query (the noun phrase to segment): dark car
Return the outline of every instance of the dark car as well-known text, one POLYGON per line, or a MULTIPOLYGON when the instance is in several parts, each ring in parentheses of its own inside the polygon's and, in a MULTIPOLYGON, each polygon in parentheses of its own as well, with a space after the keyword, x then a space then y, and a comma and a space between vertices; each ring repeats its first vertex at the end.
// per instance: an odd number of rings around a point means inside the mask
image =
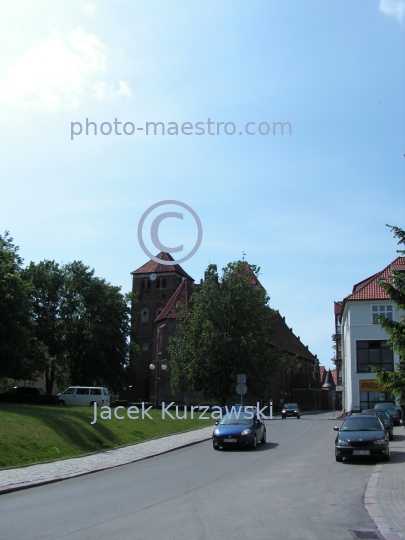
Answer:
POLYGON ((383 410, 368 409, 364 409, 363 413, 371 415, 374 415, 379 417, 383 424, 386 432, 389 437, 389 440, 392 441, 394 436, 393 429, 393 423, 390 416, 388 412, 383 410))
POLYGON ((227 447, 247 447, 256 448, 258 442, 266 443, 266 428, 263 422, 257 419, 257 416, 252 412, 239 411, 229 414, 225 414, 221 420, 217 423, 213 435, 213 448, 216 450, 227 447))
POLYGON ((353 415, 345 419, 340 428, 336 426, 333 429, 339 432, 335 440, 335 453, 336 461, 341 462, 343 458, 360 457, 377 457, 387 461, 390 459, 389 440, 385 431, 384 426, 378 416, 363 414, 362 413, 353 415))
POLYGON ((283 420, 289 416, 295 416, 298 420, 300 417, 300 410, 297 404, 295 403, 289 403, 284 405, 281 411, 281 415, 283 420))
POLYGON ((395 426, 399 426, 400 424, 400 416, 396 407, 394 403, 391 403, 385 402, 383 403, 377 403, 374 407, 375 410, 386 410, 389 414, 395 426))
POLYGON ((13 387, 13 388, 7 391, 6 394, 29 395, 45 395, 45 393, 42 389, 35 387, 13 387))

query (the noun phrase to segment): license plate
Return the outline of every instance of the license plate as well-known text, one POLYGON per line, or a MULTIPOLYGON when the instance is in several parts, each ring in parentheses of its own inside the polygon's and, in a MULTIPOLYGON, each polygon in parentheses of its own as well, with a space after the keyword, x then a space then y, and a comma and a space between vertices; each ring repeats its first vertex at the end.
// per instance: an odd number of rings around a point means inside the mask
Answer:
POLYGON ((354 450, 353 453, 353 455, 370 455, 370 450, 354 450))
POLYGON ((237 441, 237 439, 233 438, 227 438, 223 440, 223 442, 228 443, 236 443, 237 441))

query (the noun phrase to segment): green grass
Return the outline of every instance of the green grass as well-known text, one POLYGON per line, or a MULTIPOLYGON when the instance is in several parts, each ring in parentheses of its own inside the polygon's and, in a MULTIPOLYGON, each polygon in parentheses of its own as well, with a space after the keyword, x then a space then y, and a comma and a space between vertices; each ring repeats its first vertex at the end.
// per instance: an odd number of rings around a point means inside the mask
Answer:
MULTIPOLYGON (((185 420, 162 418, 161 410, 152 410, 148 412, 154 419, 129 420, 126 415, 126 410, 119 410, 120 417, 125 414, 125 419, 119 420, 114 417, 114 409, 111 409, 112 420, 101 420, 98 413, 97 423, 93 425, 93 407, 63 407, 0 403, 0 468, 17 466, 76 456, 136 443, 163 436, 214 425, 214 421, 210 419, 205 421, 197 418, 190 419, 190 412, 185 420)), ((183 415, 183 408, 179 407, 179 415, 183 415)))

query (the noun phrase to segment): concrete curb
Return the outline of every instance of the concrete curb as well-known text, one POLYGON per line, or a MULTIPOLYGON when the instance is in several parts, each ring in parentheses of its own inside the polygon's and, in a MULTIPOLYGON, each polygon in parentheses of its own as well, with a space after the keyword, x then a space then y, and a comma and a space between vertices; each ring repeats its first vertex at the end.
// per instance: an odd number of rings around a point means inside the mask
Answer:
POLYGON ((66 475, 62 475, 45 479, 29 482, 15 484, 4 487, 0 487, 0 496, 9 493, 49 484, 77 477, 95 473, 101 471, 118 467, 139 461, 151 458, 171 452, 176 450, 194 445, 211 439, 212 435, 208 436, 204 436, 203 438, 189 442, 180 444, 168 449, 151 453, 144 456, 138 457, 118 464, 108 465, 101 467, 94 468, 79 472, 66 475))

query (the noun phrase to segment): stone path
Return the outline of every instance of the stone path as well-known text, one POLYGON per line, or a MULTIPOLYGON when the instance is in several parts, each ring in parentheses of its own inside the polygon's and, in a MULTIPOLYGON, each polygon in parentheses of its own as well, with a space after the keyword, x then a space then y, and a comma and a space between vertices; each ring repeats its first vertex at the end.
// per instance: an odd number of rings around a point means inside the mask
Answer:
POLYGON ((140 443, 85 456, 65 459, 52 462, 0 470, 0 495, 9 492, 54 482, 122 465, 172 451, 178 448, 184 447, 212 438, 213 426, 205 428, 159 438, 140 443))
POLYGON ((389 462, 376 465, 367 486, 364 499, 366 508, 376 524, 380 532, 386 540, 405 540, 405 431, 400 427, 394 428, 394 440, 390 444, 391 458, 389 462))

